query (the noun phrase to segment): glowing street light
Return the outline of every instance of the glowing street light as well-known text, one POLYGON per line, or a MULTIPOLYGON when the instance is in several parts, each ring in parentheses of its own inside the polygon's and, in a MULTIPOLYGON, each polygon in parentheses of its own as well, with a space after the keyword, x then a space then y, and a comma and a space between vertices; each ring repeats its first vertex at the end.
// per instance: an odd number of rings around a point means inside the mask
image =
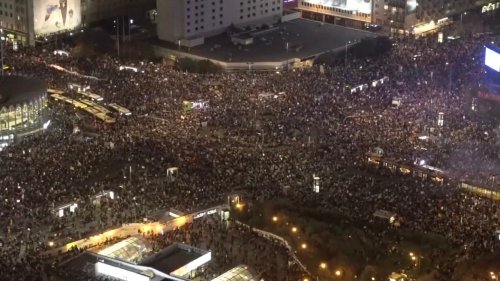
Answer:
POLYGON ((327 264, 325 262, 321 262, 320 264, 320 268, 322 269, 326 269, 327 268, 327 264))
POLYGON ((297 232, 297 227, 292 227, 292 232, 295 232, 293 233, 297 232))
POLYGON ((54 246, 54 242, 52 241, 51 241, 48 243, 50 247, 53 247, 54 246))
POLYGON ((243 208, 243 204, 239 203, 238 203, 234 206, 238 209, 241 210, 243 208))
POLYGON ((341 274, 341 270, 336 270, 335 273, 336 276, 339 277, 340 277, 342 273, 341 274))
POLYGON ((375 281, 375 277, 372 276, 371 279, 373 281, 375 281))
POLYGON ((277 216, 273 216, 272 219, 275 223, 276 222, 278 221, 278 217, 277 216))
POLYGON ((411 251, 409 254, 410 257, 413 257, 414 255, 413 251, 412 253, 411 251))
POLYGON ((306 249, 307 248, 307 244, 306 243, 302 243, 301 246, 302 249, 306 249))

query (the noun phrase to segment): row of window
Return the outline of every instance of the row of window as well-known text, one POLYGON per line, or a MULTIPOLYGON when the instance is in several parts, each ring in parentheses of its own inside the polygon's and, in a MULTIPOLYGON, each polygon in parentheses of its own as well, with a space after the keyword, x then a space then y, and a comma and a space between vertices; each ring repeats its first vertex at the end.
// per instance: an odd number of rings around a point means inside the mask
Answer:
MULTIPOLYGON (((255 10, 258 8, 255 6, 251 7, 247 7, 247 11, 255 10)), ((272 11, 279 10, 282 8, 279 6, 275 7, 274 8, 273 6, 272 11)), ((240 12, 243 13, 244 9, 240 9, 240 12)), ((260 6, 261 10, 263 7, 262 3, 260 6)), ((267 10, 267 6, 268 6, 266 2, 266 12, 267 10)))
MULTIPOLYGON (((191 5, 189 4, 194 3, 203 2, 203 0, 198 0, 190 1, 192 0, 187 0, 186 3, 187 5, 191 5)), ((215 7, 216 1, 212 1, 211 4, 213 7, 214 5, 215 7)), ((219 0, 219 3, 222 4, 223 4, 223 0, 219 0)), ((202 6, 203 8, 203 3, 202 6)))
MULTIPOLYGON (((277 1, 272 1, 271 4, 274 5, 279 5, 277 4, 281 5, 282 0, 275 0, 277 1)), ((248 0, 247 3, 248 5, 249 3, 249 5, 253 3, 254 5, 256 2, 256 0, 248 0)), ((242 1, 240 2, 240 6, 243 6, 245 3, 246 2, 242 1)), ((260 2, 267 1, 269 0, 260 0, 260 2)), ((268 3, 268 2, 266 2, 265 4, 267 7, 268 3)))
MULTIPOLYGON (((204 25, 200 25, 202 26, 197 26, 192 29, 191 28, 187 28, 186 31, 189 34, 193 32, 200 31, 200 30, 204 30, 204 25)), ((219 25, 222 26, 224 25, 222 24, 224 24, 222 20, 220 22, 219 20, 219 25)), ((216 23, 214 22, 213 21, 212 26, 215 27, 216 23)))

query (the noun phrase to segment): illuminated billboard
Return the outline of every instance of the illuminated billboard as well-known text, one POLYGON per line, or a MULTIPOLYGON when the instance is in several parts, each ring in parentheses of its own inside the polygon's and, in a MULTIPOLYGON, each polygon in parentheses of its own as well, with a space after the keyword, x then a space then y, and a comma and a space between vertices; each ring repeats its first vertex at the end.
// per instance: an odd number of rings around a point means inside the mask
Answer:
POLYGON ((497 72, 500 72, 500 53, 494 50, 487 47, 486 46, 485 55, 485 65, 494 70, 497 72))
POLYGON ((47 35, 67 30, 71 30, 79 26, 81 22, 81 0, 39 0, 33 2, 34 14, 34 30, 36 35, 47 35))
POLYGON ((371 14, 372 8, 372 0, 303 0, 305 2, 316 5, 322 5, 322 6, 335 8, 349 11, 363 13, 367 14, 371 14))

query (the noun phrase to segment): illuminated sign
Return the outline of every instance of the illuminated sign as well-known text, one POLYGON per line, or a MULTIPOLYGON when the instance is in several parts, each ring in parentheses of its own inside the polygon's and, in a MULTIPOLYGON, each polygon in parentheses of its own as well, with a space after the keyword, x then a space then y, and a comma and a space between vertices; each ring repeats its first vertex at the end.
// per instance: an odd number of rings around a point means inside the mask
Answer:
POLYGON ((335 0, 304 0, 306 3, 314 5, 320 5, 326 7, 334 8, 349 11, 363 13, 367 14, 371 14, 372 10, 372 0, 345 0, 341 1, 335 0))
POLYGON ((112 277, 116 278, 120 280, 124 280, 145 281, 149 281, 150 279, 148 276, 142 275, 120 267, 114 266, 100 262, 95 263, 95 269, 96 275, 103 275, 112 277))
POLYGON ((486 48, 485 53, 485 65, 489 67, 497 72, 500 72, 500 53, 497 52, 489 48, 486 48))
POLYGON ((203 217, 206 215, 209 215, 214 214, 218 211, 215 209, 211 210, 208 210, 210 211, 202 212, 197 214, 192 218, 197 219, 203 217))
POLYGON ((484 13, 490 12, 496 10, 500 8, 500 2, 496 2, 498 3, 490 3, 482 7, 482 8, 481 12, 484 13))

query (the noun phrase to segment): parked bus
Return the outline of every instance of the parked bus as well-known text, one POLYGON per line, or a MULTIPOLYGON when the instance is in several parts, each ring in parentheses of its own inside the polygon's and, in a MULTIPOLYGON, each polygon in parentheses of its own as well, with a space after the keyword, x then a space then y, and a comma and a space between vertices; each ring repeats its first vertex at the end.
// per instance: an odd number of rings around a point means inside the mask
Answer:
POLYGON ((111 103, 107 105, 109 106, 109 107, 117 112, 121 115, 125 115, 128 116, 132 114, 128 109, 119 105, 115 103, 111 103))

